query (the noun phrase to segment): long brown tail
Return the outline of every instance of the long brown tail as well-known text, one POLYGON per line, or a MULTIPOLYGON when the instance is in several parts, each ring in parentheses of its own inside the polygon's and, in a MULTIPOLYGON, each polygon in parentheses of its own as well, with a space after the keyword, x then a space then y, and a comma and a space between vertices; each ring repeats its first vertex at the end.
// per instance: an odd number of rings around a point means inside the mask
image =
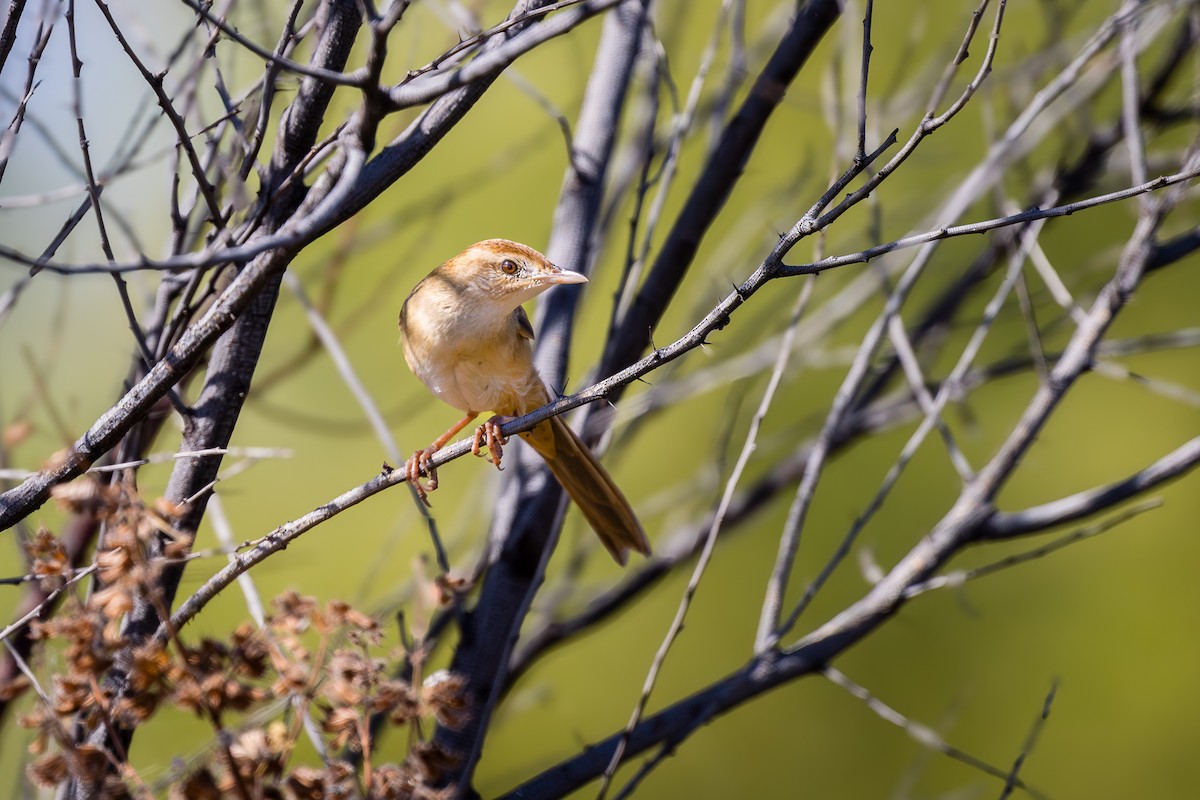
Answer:
POLYGON ((647 537, 633 510, 611 477, 589 449, 560 417, 553 417, 531 431, 520 435, 541 455, 560 484, 581 510, 592 528, 611 555, 621 565, 625 565, 629 549, 648 556, 652 552, 647 537))

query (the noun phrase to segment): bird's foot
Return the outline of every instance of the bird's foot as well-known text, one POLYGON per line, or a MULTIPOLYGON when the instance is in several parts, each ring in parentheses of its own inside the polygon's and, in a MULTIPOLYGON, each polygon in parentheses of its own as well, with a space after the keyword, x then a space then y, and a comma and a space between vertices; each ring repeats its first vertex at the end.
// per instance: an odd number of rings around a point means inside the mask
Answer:
POLYGON ((502 435, 500 428, 504 424, 510 421, 515 417, 495 415, 476 429, 471 452, 478 457, 484 457, 482 449, 485 445, 488 451, 486 458, 500 470, 503 454, 503 445, 507 444, 508 439, 502 435))
POLYGON ((407 479, 415 489, 418 496, 425 505, 432 507, 426 494, 437 489, 438 483, 436 469, 431 463, 431 458, 438 448, 431 446, 415 452, 405 464, 405 471, 407 479), (422 472, 427 478, 427 482, 422 483, 422 472))

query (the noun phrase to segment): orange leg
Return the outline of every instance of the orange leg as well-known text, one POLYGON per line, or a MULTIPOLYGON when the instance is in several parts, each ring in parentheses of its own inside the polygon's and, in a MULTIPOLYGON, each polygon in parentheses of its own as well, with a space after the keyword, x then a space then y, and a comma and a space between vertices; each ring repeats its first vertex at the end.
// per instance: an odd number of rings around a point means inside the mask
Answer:
POLYGON ((485 444, 489 452, 488 460, 500 470, 503 453, 503 445, 507 444, 508 439, 501 434, 499 427, 515 418, 511 416, 496 415, 488 420, 475 431, 472 449, 473 455, 482 456, 481 449, 485 444))
POLYGON ((418 451, 406 462, 405 473, 408 480, 415 488, 419 497, 426 505, 430 505, 427 496, 427 492, 435 491, 438 486, 438 481, 435 468, 430 464, 432 456, 452 438, 475 419, 479 414, 468 412, 465 416, 427 447, 418 451), (422 473, 429 478, 427 484, 423 484, 421 480, 422 473))

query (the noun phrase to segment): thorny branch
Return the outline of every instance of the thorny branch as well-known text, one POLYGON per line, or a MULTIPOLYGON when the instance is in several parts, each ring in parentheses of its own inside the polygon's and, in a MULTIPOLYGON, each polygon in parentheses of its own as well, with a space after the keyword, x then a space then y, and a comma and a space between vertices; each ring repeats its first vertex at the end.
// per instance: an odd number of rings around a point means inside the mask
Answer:
MULTIPOLYGON (((579 596, 580 556, 567 569, 567 581, 546 574, 565 516, 561 493, 534 461, 519 458, 494 509, 490 540, 470 578, 456 589, 445 547, 429 519, 448 603, 405 655, 406 679, 418 675, 433 649, 457 638, 448 662, 471 706, 466 716, 440 719, 428 745, 452 756, 429 781, 459 796, 469 796, 496 710, 541 655, 608 620, 694 557, 700 557, 625 730, 524 781, 513 797, 559 797, 601 777, 603 797, 623 760, 657 749, 619 794, 627 797, 701 725, 783 683, 822 674, 930 748, 1038 797, 1020 774, 1038 728, 1008 771, 954 747, 830 665, 917 596, 1036 558, 1117 525, 1148 507, 1123 505, 1193 471, 1200 459, 1196 437, 1122 480, 1014 512, 997 509, 995 497, 1083 374, 1136 375, 1103 360, 1140 349, 1197 346, 1187 332, 1114 344, 1103 337, 1146 278, 1200 249, 1200 230, 1172 215, 1200 173, 1196 149, 1164 148, 1156 134, 1194 121, 1194 111, 1169 99, 1196 41, 1196 13, 1179 2, 1124 2, 1058 70, 1036 66, 1039 90, 1025 100, 963 181, 904 235, 833 239, 868 198, 887 209, 882 193, 919 169, 915 158, 962 125, 963 112, 991 102, 1006 64, 1005 2, 981 1, 916 122, 897 121, 877 99, 880 32, 869 0, 862 21, 853 139, 827 188, 808 196, 774 246, 727 259, 743 277, 722 300, 694 302, 689 331, 658 347, 652 336, 710 250, 721 251, 721 218, 774 119, 847 4, 823 0, 795 3, 757 49, 761 69, 732 116, 713 115, 714 137, 689 184, 679 180, 706 103, 723 110, 741 81, 743 4, 725 2, 685 103, 665 135, 658 130, 659 92, 676 84, 655 5, 635 0, 522 1, 490 28, 475 27, 430 62, 396 72, 395 36, 408 24, 414 3, 325 0, 313 11, 292 2, 273 48, 259 44, 232 22, 237 3, 193 3, 196 27, 165 58, 103 0, 95 3, 122 52, 148 89, 153 117, 109 168, 94 166, 82 96, 83 59, 73 0, 65 17, 76 90, 73 110, 79 141, 74 193, 87 196, 37 257, 0 243, 0 256, 30 271, 0 298, 0 326, 35 276, 112 275, 138 344, 126 392, 86 433, 32 474, 8 470, 7 445, 0 446, 0 479, 21 481, 0 495, 0 529, 19 527, 61 486, 90 470, 115 490, 130 491, 165 418, 182 422, 179 450, 148 557, 160 567, 123 615, 124 646, 93 696, 99 710, 56 741, 104 753, 99 772, 76 765, 66 796, 93 797, 117 773, 140 785, 127 760, 135 727, 115 712, 129 695, 138 645, 184 647, 181 632, 224 588, 310 530, 404 480, 392 467, 250 543, 179 605, 173 602, 190 550, 257 367, 284 272, 315 240, 365 209, 424 159, 519 58, 604 16, 604 27, 578 117, 562 120, 570 138, 566 173, 546 250, 552 259, 599 276, 612 251, 630 253, 593 383, 502 427, 507 436, 583 405, 588 439, 623 441, 604 405, 653 373, 662 381, 693 349, 732 342, 753 328, 743 305, 770 310, 768 287, 805 274, 804 316, 726 376, 687 375, 692 393, 764 373, 768 384, 733 470, 711 512, 656 538, 657 555, 616 584, 593 592, 583 611, 564 616, 557 605, 579 596), (651 715, 644 710, 718 542, 788 490, 796 492, 765 592, 753 652, 742 667, 651 715), (800 635, 810 602, 845 560, 931 429, 940 431, 963 485, 944 517, 854 603, 800 635), (863 512, 797 601, 787 591, 822 471, 848 444, 915 419, 918 425, 863 512), (758 435, 793 369, 880 294, 882 307, 851 357, 832 362, 848 368, 815 438, 800 437, 748 490, 736 488, 764 443, 758 435), (1090 303, 1039 240, 1056 221, 1134 199, 1137 217, 1114 272, 1090 303), (977 471, 961 456, 944 414, 976 388, 1006 375, 1034 370, 1042 382, 998 451, 977 471), (170 246, 162 257, 149 255, 105 189, 143 160, 153 127, 168 127, 171 140, 170 246), (1003 193, 1004 179, 1070 114, 1108 86, 1117 87, 1121 106, 1111 125, 1096 127, 1078 160, 1018 202, 1003 193), (942 243, 990 235, 978 258, 942 287, 913 326, 900 316, 942 243), (1111 512, 1113 517, 976 571, 941 571, 968 546, 1011 540, 1111 512), (978 348, 1015 295, 1029 331, 1029 355, 977 366, 978 348), (71 262, 55 253, 88 215, 96 221, 102 254, 71 262), (261 67, 261 76, 239 95, 213 55, 232 49, 261 67), (946 335, 1004 262, 1008 265, 963 344, 946 335), (122 275, 158 272, 159 292, 140 320, 122 275), (836 293, 822 297, 814 276, 869 262, 877 274, 847 277, 836 293), (728 23, 732 66, 715 99, 705 92, 728 23), (632 191, 630 241, 621 244, 610 222, 632 191), (223 113, 208 118, 196 99, 211 79, 223 113), (1170 30, 1178 31, 1155 69, 1145 53, 1170 30), (944 349, 962 346, 953 368, 935 378, 944 349), (269 162, 258 159, 275 118, 280 123, 269 162), (1032 285, 1035 274, 1052 300, 1050 322, 1032 285), (108 222, 133 244, 119 259, 108 222), (639 87, 638 59, 653 60, 648 86, 639 87), (649 112, 629 134, 621 125, 631 110, 649 112), (1058 353, 1042 340, 1054 330, 1070 340, 1058 353), (386 127, 401 116, 408 123, 397 136, 386 127), (184 383, 200 378, 190 405, 184 383), (364 23, 370 35, 353 62, 364 23), (989 190, 997 209, 980 211, 989 190)), ((68 584, 31 593, 19 619, 5 629, 4 677, 30 676, 28 623, 54 616, 56 602, 87 575, 104 591, 112 576, 85 556, 112 528, 80 512, 61 555, 68 584)), ((45 2, 29 42, 24 85, 0 144, 0 179, 21 130, 54 139, 36 117, 38 68, 60 13, 45 2)), ((560 289, 540 307, 538 364, 551 386, 564 386, 579 294, 560 289)), ((388 451, 396 451, 384 421, 328 320, 309 306, 322 343, 388 451)), ((27 4, 11 0, 0 36, 0 66, 10 61, 27 4)), ((238 797, 256 797, 224 738, 218 746, 238 797)), ((363 786, 374 786, 373 735, 360 734, 363 786)), ((1182 403, 1196 397, 1187 388, 1145 379, 1144 385, 1182 403)), ((639 432, 673 401, 648 394, 639 432)), ((459 441, 434 455, 434 468, 464 455, 472 444, 459 441)), ((304 298, 302 280, 292 271, 288 284, 304 298)), ((724 427, 731 438, 740 424, 732 412, 724 427)), ((37 583, 32 569, 14 583, 37 583)))

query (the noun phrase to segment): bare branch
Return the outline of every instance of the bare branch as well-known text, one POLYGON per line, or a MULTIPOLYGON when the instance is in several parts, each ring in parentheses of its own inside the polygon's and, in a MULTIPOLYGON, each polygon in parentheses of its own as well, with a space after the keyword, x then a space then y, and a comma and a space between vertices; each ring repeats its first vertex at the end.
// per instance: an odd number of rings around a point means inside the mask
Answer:
POLYGON ((826 667, 820 672, 829 681, 863 702, 870 710, 882 719, 902 729, 915 741, 922 746, 943 754, 985 774, 1005 781, 1005 789, 1015 786, 1024 790, 1032 797, 1045 800, 1047 795, 1021 781, 1014 770, 1006 771, 950 745, 934 730, 905 716, 886 704, 863 686, 855 682, 833 667, 826 667))
POLYGON ((759 75, 737 114, 730 120, 658 253, 654 265, 616 330, 611 331, 599 369, 601 375, 612 374, 633 362, 649 343, 649 337, 690 267, 702 240, 742 172, 768 120, 781 101, 787 88, 841 12, 842 3, 835 0, 811 0, 798 10, 782 40, 759 75))
POLYGON ((1017 512, 997 512, 978 530, 978 537, 987 540, 1002 540, 1039 532, 1055 525, 1063 524, 1099 513, 1131 498, 1146 493, 1159 485, 1189 472, 1200 463, 1200 437, 1197 437, 1126 479, 1101 487, 1078 493, 1043 505, 1017 512))

